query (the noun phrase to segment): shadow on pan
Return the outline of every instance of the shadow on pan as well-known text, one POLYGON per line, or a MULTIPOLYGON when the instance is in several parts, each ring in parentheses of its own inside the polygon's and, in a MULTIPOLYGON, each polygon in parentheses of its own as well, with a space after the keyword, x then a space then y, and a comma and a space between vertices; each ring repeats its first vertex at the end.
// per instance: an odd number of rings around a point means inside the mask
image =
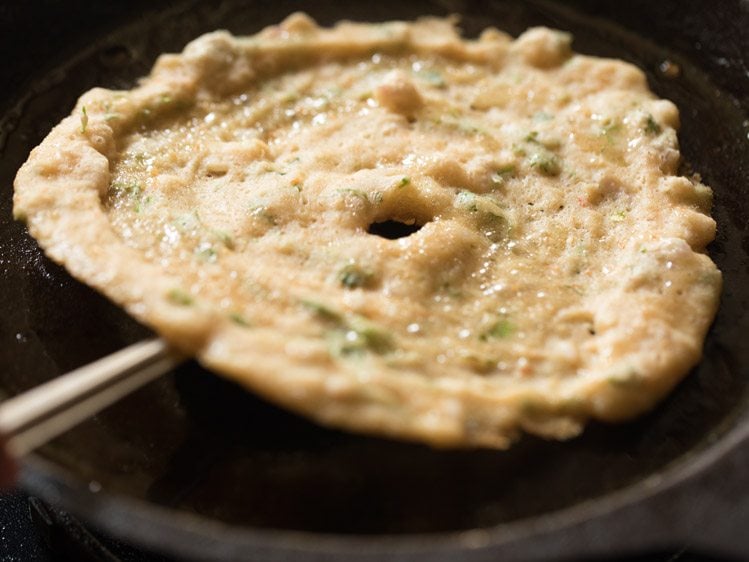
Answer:
MULTIPOLYGON (((303 8, 326 25, 342 18, 376 20, 459 13, 469 36, 491 24, 516 34, 531 25, 549 25, 574 32, 576 51, 630 60, 646 71, 655 93, 674 101, 682 111, 681 152, 714 190, 719 234, 710 251, 726 277, 722 308, 707 341, 704 360, 659 408, 634 423, 618 426, 591 425, 580 438, 561 444, 526 437, 509 451, 441 451, 323 429, 268 404, 189 363, 43 448, 28 465, 28 486, 82 512, 107 529, 136 541, 140 538, 126 523, 154 505, 169 509, 148 514, 172 536, 165 549, 184 536, 199 537, 206 519, 234 525, 234 531, 270 529, 339 535, 387 535, 434 534, 478 528, 502 528, 514 522, 532 529, 534 518, 586 502, 605 503, 607 494, 642 484, 644 480, 673 466, 687 466, 713 443, 745 422, 747 410, 749 271, 749 142, 749 88, 746 2, 716 3, 710 13, 678 3, 569 1, 567 7, 540 1, 350 2, 345 6, 319 1, 304 2, 303 8), (195 514, 183 536, 169 520, 174 509, 195 514), (661 71, 666 60, 679 66, 678 77, 661 71), (126 497, 124 513, 115 507, 126 497)), ((156 8, 144 1, 101 4, 74 0, 64 7, 77 17, 65 18, 46 2, 33 2, 5 13, 19 37, 41 32, 39 21, 60 21, 55 34, 3 70, 9 83, 18 85, 6 94, 0 132, 2 191, 0 195, 0 287, 0 389, 12 395, 144 337, 148 332, 115 307, 49 262, 10 216, 12 178, 30 150, 71 109, 78 95, 96 85, 124 89, 147 72, 158 53, 179 50, 196 35, 218 28, 250 34, 300 8, 299 2, 167 2, 156 8)), ((5 52, 19 49, 11 33, 5 52)))

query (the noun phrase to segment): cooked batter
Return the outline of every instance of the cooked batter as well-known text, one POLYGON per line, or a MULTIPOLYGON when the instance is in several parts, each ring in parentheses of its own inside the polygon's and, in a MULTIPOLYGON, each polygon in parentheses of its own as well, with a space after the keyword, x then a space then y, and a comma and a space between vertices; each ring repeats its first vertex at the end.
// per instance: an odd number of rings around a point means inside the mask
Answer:
POLYGON ((235 38, 222 31, 198 38, 179 55, 162 55, 150 76, 132 91, 93 90, 82 97, 75 111, 34 151, 16 179, 15 211, 49 255, 212 370, 323 424, 444 446, 507 447, 522 430, 560 440, 578 434, 587 419, 623 420, 650 408, 699 361, 703 339, 718 304, 722 276, 704 252, 716 229, 709 213, 712 191, 694 178, 678 177, 677 109, 649 92, 643 73, 628 63, 573 54, 568 33, 532 28, 515 40, 491 28, 474 41, 460 39, 451 20, 427 18, 414 23, 342 24, 326 30, 299 13, 253 37, 235 38))

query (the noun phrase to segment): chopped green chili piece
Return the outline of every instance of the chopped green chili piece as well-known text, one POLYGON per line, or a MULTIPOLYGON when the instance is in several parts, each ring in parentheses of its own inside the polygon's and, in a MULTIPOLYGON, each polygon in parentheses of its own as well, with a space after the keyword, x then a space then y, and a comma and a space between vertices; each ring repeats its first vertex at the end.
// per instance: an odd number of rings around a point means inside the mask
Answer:
POLYGON ((326 333, 331 346, 331 352, 335 355, 341 357, 361 354, 368 351, 379 354, 383 354, 392 350, 393 346, 392 337, 382 329, 363 317, 356 315, 350 315, 344 316, 325 305, 314 301, 303 300, 299 303, 314 313, 321 319, 333 325, 331 330, 326 333))

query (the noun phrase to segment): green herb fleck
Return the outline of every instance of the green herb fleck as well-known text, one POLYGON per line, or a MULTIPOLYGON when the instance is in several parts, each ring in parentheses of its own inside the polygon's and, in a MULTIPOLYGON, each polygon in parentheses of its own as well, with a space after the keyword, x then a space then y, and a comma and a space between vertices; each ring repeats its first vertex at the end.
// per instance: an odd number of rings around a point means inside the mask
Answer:
POLYGON ((202 222, 200 218, 199 214, 196 210, 190 213, 184 213, 173 220, 172 223, 180 232, 186 232, 195 231, 202 226, 202 222))
POLYGON ((343 287, 350 289, 365 287, 370 283, 373 277, 373 272, 365 269, 355 264, 348 264, 339 271, 338 278, 343 287))
POLYGON ((470 212, 478 212, 477 199, 477 195, 470 191, 466 190, 462 190, 458 192, 455 202, 457 206, 469 211, 470 212))
POLYGON ((383 194, 378 191, 372 192, 369 196, 363 191, 357 189, 351 188, 342 188, 336 190, 339 194, 345 197, 349 196, 352 197, 357 198, 368 204, 370 203, 377 204, 381 203, 383 199, 383 194))
POLYGON ((381 329, 370 324, 359 324, 354 326, 354 330, 358 337, 358 339, 362 341, 366 348, 377 353, 386 353, 393 348, 392 336, 381 329))
POLYGON ((197 248, 195 252, 198 259, 205 262, 212 263, 216 262, 218 255, 216 250, 209 244, 205 245, 202 245, 197 248))
POLYGON ((126 195, 131 197, 135 197, 139 196, 142 192, 142 188, 140 184, 136 182, 129 182, 115 181, 111 184, 110 188, 115 194, 120 195, 126 195))
POLYGON ((378 354, 384 354, 392 350, 393 345, 392 338, 382 330, 359 318, 352 326, 348 326, 343 329, 329 332, 328 337, 334 355, 344 357, 360 355, 368 351, 378 354))
POLYGON ((514 331, 514 327, 510 321, 506 319, 500 319, 492 325, 489 329, 482 333, 478 338, 482 341, 488 341, 491 339, 503 339, 509 337, 514 331))
POLYGON ((123 116, 112 109, 112 102, 110 101, 104 104, 105 115, 104 118, 107 122, 119 119, 123 116))
POLYGON ((149 195, 138 200, 135 204, 133 208, 134 212, 138 214, 142 212, 147 206, 151 204, 153 198, 149 195))
POLYGON ((496 242, 505 236, 510 231, 510 226, 501 208, 495 200, 489 196, 482 196, 466 190, 462 190, 456 195, 455 205, 467 211, 473 215, 473 220, 476 224, 489 239, 496 242))
POLYGON ((269 224, 275 227, 278 223, 276 216, 271 213, 269 213, 267 207, 261 205, 256 206, 252 206, 250 210, 252 215, 263 219, 269 224))
POLYGON ((602 133, 605 135, 609 135, 618 132, 621 128, 621 124, 613 119, 606 119, 602 125, 602 133))
POLYGON ((301 300, 300 304, 311 311, 322 320, 332 325, 332 329, 326 334, 331 346, 331 352, 335 355, 341 357, 353 355, 359 355, 367 351, 382 354, 392 351, 393 343, 390 335, 364 317, 357 315, 343 315, 325 305, 315 301, 301 300))
POLYGON ((283 94, 280 101, 283 103, 290 104, 295 102, 299 100, 300 96, 299 92, 294 91, 290 91, 283 94))
POLYGON ((459 129, 464 132, 468 133, 484 135, 488 136, 488 132, 482 127, 470 120, 466 119, 460 119, 457 124, 459 129))
POLYGON ((458 298, 458 299, 463 297, 463 292, 459 289, 454 286, 448 281, 443 281, 438 285, 440 291, 444 292, 446 296, 453 298, 458 298))
POLYGON ((406 176, 405 176, 403 177, 402 177, 399 183, 399 187, 404 187, 410 184, 411 182, 410 177, 406 176))
POLYGON ((167 297, 170 302, 176 305, 183 306, 190 306, 194 304, 194 300, 192 296, 186 292, 180 289, 172 289, 167 293, 167 297))
POLYGON ((489 132, 471 119, 463 118, 459 118, 459 113, 455 112, 449 115, 435 119, 433 122, 438 125, 442 125, 461 132, 471 134, 481 135, 489 137, 489 132))
POLYGON ((616 135, 620 132, 621 128, 621 124, 617 121, 612 119, 606 119, 602 124, 601 130, 601 134, 606 140, 608 144, 613 145, 616 139, 616 135))
POLYGON ((559 174, 562 168, 556 155, 545 149, 541 149, 533 153, 527 160, 529 166, 538 171, 543 175, 548 176, 555 176, 559 174))
POLYGON ((351 188, 342 188, 337 190, 338 193, 344 196, 352 196, 360 199, 366 202, 369 202, 369 197, 368 199, 367 194, 360 190, 355 189, 351 188))
POLYGON ((81 111, 81 115, 80 120, 81 126, 80 130, 82 134, 86 134, 85 133, 87 129, 89 118, 88 120, 87 109, 85 105, 83 105, 81 111))
POLYGON ((652 115, 648 114, 645 124, 644 129, 645 132, 652 135, 656 135, 660 133, 662 129, 660 125, 655 121, 652 115))
POLYGON ((251 325, 247 319, 241 314, 237 312, 233 312, 228 315, 228 318, 235 324, 244 327, 251 327, 251 325))
POLYGON ((217 229, 211 230, 211 234, 223 244, 227 249, 231 250, 235 250, 235 243, 231 235, 225 231, 217 229))
POLYGON ((331 308, 324 304, 308 300, 301 300, 300 304, 323 320, 333 322, 342 322, 342 316, 331 308))
POLYGON ((503 184, 506 180, 514 176, 516 171, 516 167, 515 164, 509 164, 502 167, 497 170, 492 174, 491 178, 493 185, 499 185, 503 184))

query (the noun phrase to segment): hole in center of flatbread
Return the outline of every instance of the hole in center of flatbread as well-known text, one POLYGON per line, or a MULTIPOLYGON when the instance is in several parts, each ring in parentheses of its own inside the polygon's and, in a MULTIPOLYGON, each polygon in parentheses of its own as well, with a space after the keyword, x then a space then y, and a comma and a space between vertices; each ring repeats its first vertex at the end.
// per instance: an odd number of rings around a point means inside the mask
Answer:
POLYGON ((393 240, 407 237, 421 229, 423 225, 413 222, 404 222, 393 220, 387 220, 379 222, 374 222, 368 227, 367 232, 387 239, 393 240))

